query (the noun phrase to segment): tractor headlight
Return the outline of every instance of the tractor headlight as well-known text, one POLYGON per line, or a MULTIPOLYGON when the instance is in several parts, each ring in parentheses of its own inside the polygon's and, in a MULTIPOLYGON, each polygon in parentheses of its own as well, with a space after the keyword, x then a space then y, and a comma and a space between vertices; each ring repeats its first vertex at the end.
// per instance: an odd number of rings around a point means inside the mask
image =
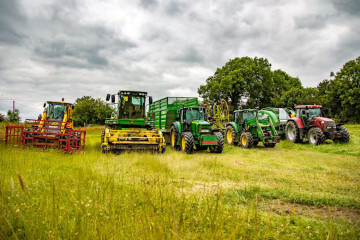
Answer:
POLYGON ((201 133, 210 133, 210 129, 201 129, 201 133))

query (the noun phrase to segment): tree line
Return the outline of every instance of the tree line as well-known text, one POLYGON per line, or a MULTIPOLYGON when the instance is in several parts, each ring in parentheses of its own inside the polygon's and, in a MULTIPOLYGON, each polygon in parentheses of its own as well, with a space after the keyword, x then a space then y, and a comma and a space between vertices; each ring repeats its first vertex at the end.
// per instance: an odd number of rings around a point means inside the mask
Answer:
MULTIPOLYGON (((298 77, 292 77, 284 71, 279 69, 272 71, 270 62, 265 58, 258 58, 242 57, 229 60, 223 67, 217 69, 214 74, 207 79, 205 84, 198 87, 198 92, 205 102, 220 102, 223 98, 231 105, 233 109, 263 107, 292 107, 296 104, 321 104, 327 117, 333 118, 337 121, 346 122, 360 122, 360 57, 345 63, 341 69, 335 74, 332 71, 329 79, 325 79, 319 83, 317 87, 303 87, 301 82, 298 77)), ((78 126, 82 126, 85 124, 104 124, 106 108, 106 103, 99 98, 95 99, 90 96, 84 96, 75 100, 75 108, 73 114, 74 123, 78 126)), ((14 112, 9 110, 6 117, 0 113, 0 121, 20 121, 20 112, 16 108, 14 112)))
POLYGON ((317 87, 303 87, 301 82, 298 77, 293 77, 281 70, 272 71, 270 62, 265 58, 257 58, 243 57, 230 60, 221 68, 218 68, 213 75, 206 80, 206 84, 199 87, 198 92, 205 102, 209 101, 218 102, 222 99, 227 100, 234 109, 245 108, 266 107, 270 106, 275 107, 292 107, 296 104, 319 104, 323 105, 326 116, 342 122, 360 122, 360 57, 359 57, 344 64, 340 71, 335 74, 331 73, 330 79, 325 79, 319 83, 317 87))

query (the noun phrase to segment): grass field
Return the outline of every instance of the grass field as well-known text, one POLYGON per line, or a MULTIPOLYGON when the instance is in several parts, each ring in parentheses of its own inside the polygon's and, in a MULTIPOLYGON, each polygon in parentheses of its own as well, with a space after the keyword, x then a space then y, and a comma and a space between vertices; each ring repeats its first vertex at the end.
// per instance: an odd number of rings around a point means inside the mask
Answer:
POLYGON ((294 144, 283 141, 273 149, 265 149, 260 143, 257 148, 248 150, 226 145, 223 154, 211 154, 205 151, 187 155, 172 150, 167 146, 166 154, 139 153, 135 152, 118 155, 111 154, 103 155, 100 150, 100 128, 87 129, 86 150, 81 154, 64 154, 53 151, 43 151, 6 146, 0 142, 0 239, 269 239, 360 239, 360 125, 347 125, 352 137, 350 143, 345 145, 335 144, 330 141, 323 145, 315 147, 308 144, 294 144))

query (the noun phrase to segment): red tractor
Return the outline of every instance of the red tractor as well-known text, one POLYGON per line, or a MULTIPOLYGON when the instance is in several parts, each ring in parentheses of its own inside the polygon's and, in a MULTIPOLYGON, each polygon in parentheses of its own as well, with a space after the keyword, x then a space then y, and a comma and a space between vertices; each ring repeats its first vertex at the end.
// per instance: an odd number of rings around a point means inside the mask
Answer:
POLYGON ((346 143, 350 141, 350 135, 347 129, 339 124, 335 124, 334 120, 324 117, 324 116, 321 110, 322 106, 320 105, 300 105, 295 107, 295 117, 290 118, 287 122, 285 130, 287 141, 295 143, 302 142, 303 138, 307 138, 311 144, 316 145, 322 144, 326 139, 330 139, 335 142, 346 143))

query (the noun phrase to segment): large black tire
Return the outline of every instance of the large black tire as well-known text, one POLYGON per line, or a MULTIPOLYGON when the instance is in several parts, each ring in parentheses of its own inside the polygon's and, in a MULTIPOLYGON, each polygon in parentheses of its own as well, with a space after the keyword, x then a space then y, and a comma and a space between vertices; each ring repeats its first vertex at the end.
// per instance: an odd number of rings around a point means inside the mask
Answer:
POLYGON ((246 148, 252 148, 254 144, 253 135, 249 132, 243 132, 240 137, 240 143, 241 147, 246 148))
POLYGON ((191 132, 183 132, 181 135, 181 141, 180 145, 181 151, 186 153, 188 154, 192 154, 194 150, 194 141, 193 136, 191 132))
POLYGON ((350 134, 349 132, 345 127, 341 126, 338 129, 338 130, 341 134, 341 138, 338 138, 334 139, 334 142, 344 143, 348 143, 350 140, 350 134))
POLYGON ((276 144, 277 143, 264 143, 264 146, 267 148, 274 148, 276 144))
POLYGON ((227 126, 225 134, 226 142, 227 144, 237 146, 238 144, 238 142, 236 138, 236 132, 233 126, 229 125, 230 126, 227 126))
POLYGON ((290 121, 286 123, 285 132, 287 141, 291 142, 296 143, 300 142, 300 138, 299 129, 295 123, 296 122, 290 121))
POLYGON ((316 146, 316 145, 320 145, 320 144, 324 143, 325 139, 325 135, 321 129, 317 127, 314 127, 310 129, 308 133, 308 137, 309 143, 310 143, 316 146))
POLYGON ((103 129, 101 135, 101 143, 104 143, 105 133, 105 129, 103 129))
POLYGON ((170 131, 170 145, 172 149, 176 150, 180 150, 180 146, 176 144, 178 140, 179 134, 178 130, 177 129, 174 125, 172 125, 170 131))
POLYGON ((217 137, 217 145, 213 145, 209 148, 211 153, 221 153, 223 151, 224 145, 224 138, 221 132, 214 132, 214 133, 217 137))

